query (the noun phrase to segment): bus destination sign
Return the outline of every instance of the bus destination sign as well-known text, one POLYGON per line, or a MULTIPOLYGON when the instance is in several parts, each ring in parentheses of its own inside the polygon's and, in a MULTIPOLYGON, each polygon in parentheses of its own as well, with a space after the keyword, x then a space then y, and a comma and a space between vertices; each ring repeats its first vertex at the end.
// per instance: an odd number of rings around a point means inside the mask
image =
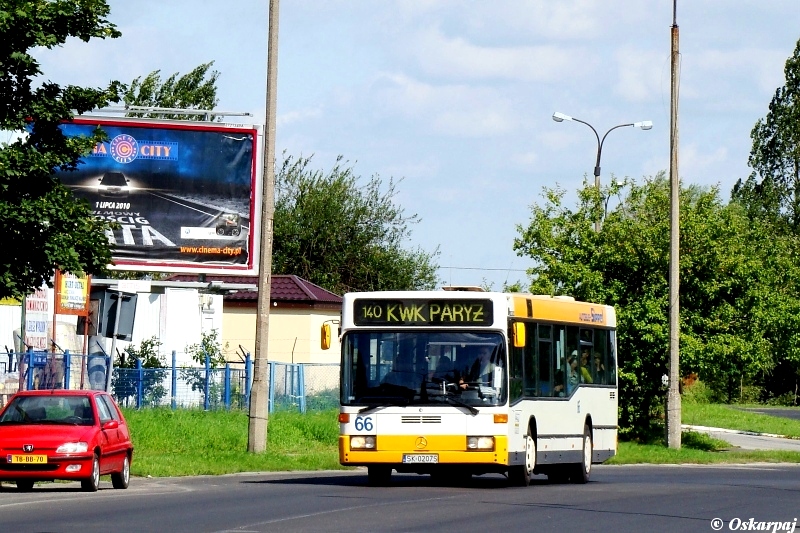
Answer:
POLYGON ((382 326, 490 326, 493 322, 493 310, 492 301, 487 299, 399 299, 355 299, 354 304, 354 323, 359 326, 371 325, 382 326))

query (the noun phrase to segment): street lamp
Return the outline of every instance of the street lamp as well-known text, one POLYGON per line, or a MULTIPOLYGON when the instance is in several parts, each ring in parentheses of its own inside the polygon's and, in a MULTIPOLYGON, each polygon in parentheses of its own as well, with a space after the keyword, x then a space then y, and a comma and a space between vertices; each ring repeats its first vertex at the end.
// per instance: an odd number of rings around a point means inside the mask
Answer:
MULTIPOLYGON (((601 139, 596 129, 590 124, 584 121, 564 114, 559 112, 554 112, 552 119, 557 122, 570 121, 578 122, 584 124, 590 128, 596 136, 597 142, 597 149, 596 164, 594 169, 595 187, 599 193, 600 187, 600 173, 601 169, 600 165, 602 149, 605 140, 609 133, 616 129, 624 127, 630 127, 639 128, 643 130, 648 130, 652 129, 652 121, 643 121, 639 122, 622 124, 612 127, 605 133, 601 139)), ((597 232, 600 228, 600 222, 599 220, 594 223, 597 232)))
POLYGON ((557 112, 555 112, 552 117, 554 121, 558 122, 569 121, 575 121, 586 125, 592 130, 596 137, 597 141, 597 151, 596 164, 594 169, 595 183, 596 188, 599 190, 600 186, 600 163, 603 144, 608 134, 613 130, 624 127, 630 127, 639 128, 643 130, 648 130, 652 129, 652 121, 645 121, 633 123, 621 124, 613 127, 608 130, 601 139, 596 130, 591 124, 582 120, 557 112))

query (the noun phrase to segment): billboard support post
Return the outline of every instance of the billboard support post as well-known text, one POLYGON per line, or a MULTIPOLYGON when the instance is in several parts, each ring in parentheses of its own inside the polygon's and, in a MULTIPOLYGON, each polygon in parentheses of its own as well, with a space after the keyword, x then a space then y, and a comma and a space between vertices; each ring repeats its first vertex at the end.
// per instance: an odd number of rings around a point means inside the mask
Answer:
POLYGON ((106 376, 106 392, 111 393, 112 376, 114 365, 113 359, 116 348, 117 334, 119 326, 119 322, 121 313, 121 308, 123 295, 123 291, 117 291, 117 300, 112 337, 112 342, 111 351, 109 359, 108 370, 106 376))

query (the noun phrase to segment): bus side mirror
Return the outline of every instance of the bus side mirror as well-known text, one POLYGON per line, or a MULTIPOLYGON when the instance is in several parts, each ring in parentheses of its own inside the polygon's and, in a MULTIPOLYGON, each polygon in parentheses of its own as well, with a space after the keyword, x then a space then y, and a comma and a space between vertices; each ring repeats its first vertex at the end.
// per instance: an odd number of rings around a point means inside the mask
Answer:
POLYGON ((516 348, 521 348, 525 347, 526 343, 526 336, 525 323, 521 322, 516 322, 512 324, 513 342, 513 346, 516 348))
POLYGON ((331 330, 330 323, 323 323, 321 330, 321 350, 328 350, 331 345, 331 330))

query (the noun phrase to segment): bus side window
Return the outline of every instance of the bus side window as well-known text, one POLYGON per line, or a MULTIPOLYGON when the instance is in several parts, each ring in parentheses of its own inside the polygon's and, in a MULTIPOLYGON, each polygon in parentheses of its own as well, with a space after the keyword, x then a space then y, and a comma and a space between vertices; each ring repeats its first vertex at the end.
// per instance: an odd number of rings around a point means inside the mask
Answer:
MULTIPOLYGON (((566 346, 567 342, 567 334, 566 327, 561 325, 553 327, 553 336, 554 344, 549 368, 552 372, 553 396, 567 396, 566 388, 567 350, 566 346)), ((577 332, 577 328, 573 328, 577 332)))
POLYGON ((558 391, 554 390, 555 384, 553 379, 555 374, 552 370, 554 364, 553 357, 552 326, 548 325, 538 325, 537 348, 537 355, 536 353, 540 396, 558 396, 558 391))
MULTIPOLYGON (((527 364, 527 360, 529 356, 529 351, 527 346, 520 348, 515 347, 510 343, 511 350, 510 354, 509 379, 510 401, 512 402, 524 396, 529 396, 527 385, 527 381, 523 382, 523 365, 527 364)), ((513 332, 509 331, 509 338, 512 338, 513 332)))
POLYGON ((537 391, 535 373, 535 355, 533 347, 535 342, 535 324, 526 323, 526 345, 524 351, 524 396, 528 397, 537 396, 537 391))
POLYGON ((616 332, 610 332, 607 345, 606 346, 606 371, 608 375, 610 384, 616 384, 616 369, 618 365, 619 358, 618 347, 619 345, 617 341, 616 332))

